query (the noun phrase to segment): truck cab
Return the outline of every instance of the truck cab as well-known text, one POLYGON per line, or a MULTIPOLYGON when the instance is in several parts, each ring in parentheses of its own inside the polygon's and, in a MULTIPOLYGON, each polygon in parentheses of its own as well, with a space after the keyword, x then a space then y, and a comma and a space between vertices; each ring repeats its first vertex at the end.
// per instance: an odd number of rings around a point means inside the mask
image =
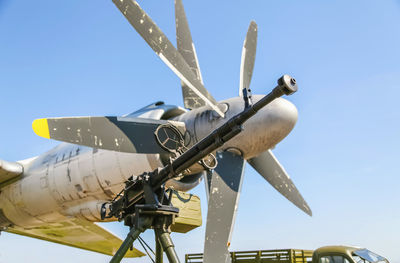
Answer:
POLYGON ((372 252, 367 249, 363 248, 346 246, 327 246, 319 248, 313 252, 312 263, 389 263, 387 259, 372 252))

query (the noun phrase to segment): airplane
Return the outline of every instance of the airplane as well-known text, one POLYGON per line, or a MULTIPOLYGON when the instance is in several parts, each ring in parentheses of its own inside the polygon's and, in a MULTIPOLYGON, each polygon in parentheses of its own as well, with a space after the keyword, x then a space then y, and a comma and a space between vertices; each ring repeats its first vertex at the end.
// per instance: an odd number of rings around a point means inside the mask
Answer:
MULTIPOLYGON (((161 59, 181 79, 181 84, 184 107, 155 102, 130 114, 119 116, 48 118, 35 120, 32 125, 35 133, 39 136, 65 142, 43 154, 18 162, 0 161, 0 230, 106 254, 112 256, 122 241, 95 223, 101 222, 100 209, 102 204, 113 199, 121 190, 129 177, 153 170, 166 164, 171 156, 167 146, 154 135, 158 128, 164 125, 172 125, 181 129, 187 147, 199 141, 248 106, 260 100, 263 95, 252 95, 250 86, 255 60, 258 27, 255 21, 251 22, 243 45, 238 96, 217 102, 204 86, 198 60, 183 5, 182 0, 175 0, 177 49, 135 0, 112 0, 124 16, 161 59)), ((300 209, 311 216, 311 210, 271 150, 290 133, 296 123, 298 113, 296 107, 286 99, 278 98, 261 110, 244 124, 242 133, 219 148, 215 154, 217 166, 208 167, 203 163, 184 171, 181 177, 168 181, 165 186, 181 191, 188 191, 199 185, 204 178, 208 202, 208 208, 204 249, 204 263, 228 262, 229 256, 228 250, 236 214, 246 161, 279 192, 300 209)), ((132 257, 145 255, 135 248, 126 255, 132 257)))

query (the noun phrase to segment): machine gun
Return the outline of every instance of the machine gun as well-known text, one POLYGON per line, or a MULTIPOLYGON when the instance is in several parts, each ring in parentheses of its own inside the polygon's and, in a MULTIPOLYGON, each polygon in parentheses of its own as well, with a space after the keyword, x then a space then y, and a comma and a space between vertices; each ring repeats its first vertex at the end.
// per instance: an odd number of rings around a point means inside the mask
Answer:
POLYGON ((275 99, 284 95, 290 95, 297 91, 296 80, 285 74, 278 80, 278 84, 270 93, 254 104, 249 103, 251 97, 244 93, 245 107, 243 111, 230 119, 225 123, 203 139, 184 152, 175 156, 165 167, 133 177, 125 182, 125 187, 121 193, 111 202, 103 204, 101 211, 102 219, 115 217, 120 221, 124 221, 125 225, 130 226, 130 231, 119 249, 109 263, 119 263, 133 243, 139 236, 143 232, 150 228, 154 229, 156 238, 156 262, 161 263, 163 260, 163 251, 167 255, 169 262, 174 263, 180 262, 177 256, 170 234, 170 227, 174 222, 175 218, 179 213, 179 209, 171 205, 172 191, 167 191, 164 186, 167 181, 178 176, 187 169, 213 152, 240 133, 244 123, 261 109, 270 103, 275 99))

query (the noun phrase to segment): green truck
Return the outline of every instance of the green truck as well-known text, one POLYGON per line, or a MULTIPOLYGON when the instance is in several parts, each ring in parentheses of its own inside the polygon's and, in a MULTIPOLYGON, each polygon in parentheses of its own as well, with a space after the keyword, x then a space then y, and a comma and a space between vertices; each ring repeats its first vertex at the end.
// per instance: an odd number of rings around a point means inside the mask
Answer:
MULTIPOLYGON (((389 263, 387 259, 372 252, 364 248, 345 246, 327 246, 316 249, 315 251, 311 250, 285 249, 279 250, 270 250, 248 251, 231 252, 232 263, 379 263, 389 263)), ((185 257, 185 263, 203 263, 203 254, 198 254, 187 254, 185 257)))

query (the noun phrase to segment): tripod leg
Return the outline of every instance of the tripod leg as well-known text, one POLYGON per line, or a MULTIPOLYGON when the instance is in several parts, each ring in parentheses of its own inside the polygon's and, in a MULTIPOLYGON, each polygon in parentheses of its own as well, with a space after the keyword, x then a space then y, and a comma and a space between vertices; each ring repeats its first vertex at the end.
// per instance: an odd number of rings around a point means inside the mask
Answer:
POLYGON ((175 250, 174 245, 170 236, 170 234, 167 230, 162 227, 160 228, 156 228, 155 230, 156 236, 161 244, 162 249, 164 250, 167 255, 168 259, 170 263, 180 263, 179 259, 175 250))
POLYGON ((155 232, 156 251, 156 263, 163 263, 163 252, 164 252, 157 235, 155 232))
POLYGON ((139 237, 139 235, 151 226, 152 220, 151 218, 144 218, 139 228, 132 228, 124 241, 121 246, 111 260, 110 263, 120 263, 123 258, 128 250, 132 245, 135 240, 139 237))

